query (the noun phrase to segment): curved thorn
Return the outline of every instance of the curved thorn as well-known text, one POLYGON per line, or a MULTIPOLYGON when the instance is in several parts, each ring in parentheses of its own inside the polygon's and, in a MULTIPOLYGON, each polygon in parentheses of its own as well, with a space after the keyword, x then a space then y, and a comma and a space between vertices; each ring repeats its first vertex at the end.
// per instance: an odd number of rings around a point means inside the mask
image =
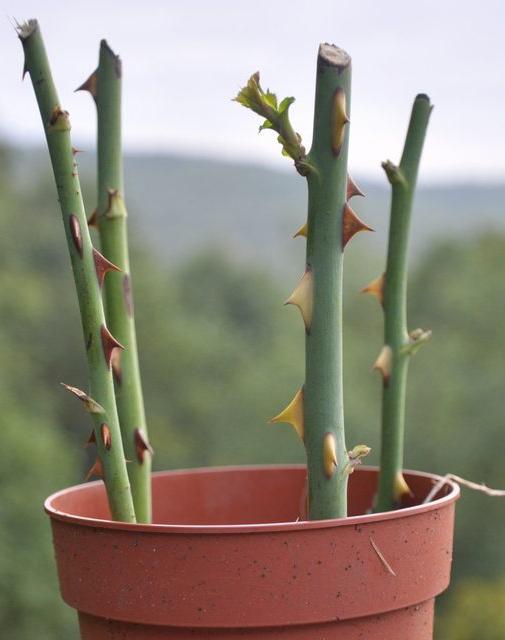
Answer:
POLYGON ((344 249, 349 240, 357 233, 363 231, 373 231, 375 230, 361 220, 347 203, 345 202, 342 221, 342 249, 344 249))
POLYGON ((111 365, 113 376, 117 384, 121 386, 122 380, 121 357, 122 351, 118 349, 113 351, 111 361, 111 365))
POLYGON ((70 232, 72 239, 74 245, 78 253, 81 258, 83 257, 83 243, 81 229, 79 221, 76 215, 72 214, 69 217, 69 222, 70 232))
POLYGON ((88 227, 91 227, 98 228, 98 217, 97 210, 95 209, 87 221, 88 227))
POLYGON ((357 186, 352 178, 348 173, 347 178, 347 192, 346 194, 347 200, 351 199, 351 198, 356 196, 360 196, 364 197, 365 195, 357 186))
POLYGON ((313 303, 313 275, 311 269, 307 267, 305 272, 291 296, 285 301, 285 305, 291 304, 297 306, 299 309, 307 332, 309 332, 312 323, 313 303))
POLYGON ((414 495, 408 484, 405 479, 402 472, 399 470, 395 476, 394 483, 394 488, 393 492, 394 498, 397 504, 400 503, 405 496, 413 497, 414 495))
POLYGON ((86 393, 79 388, 68 385, 62 382, 61 384, 65 389, 69 391, 85 404, 86 409, 89 413, 93 413, 98 414, 105 413, 105 409, 97 402, 94 400, 86 393))
POLYGON ((103 478, 103 466, 101 461, 99 457, 97 457, 94 463, 85 476, 84 481, 87 481, 93 477, 103 478))
POLYGON ((80 91, 88 91, 96 101, 97 91, 97 74, 95 70, 80 86, 75 89, 75 92, 80 91))
POLYGON ((143 463, 146 451, 152 456, 154 452, 148 440, 146 435, 142 429, 136 428, 134 431, 134 442, 136 453, 137 458, 140 464, 143 463))
POLYGON ((86 448, 93 444, 96 444, 96 437, 94 429, 93 429, 90 434, 87 440, 84 445, 85 449, 86 448))
POLYGON ((345 132, 345 125, 350 122, 346 112, 346 98, 344 90, 338 86, 333 95, 333 102, 331 115, 332 119, 331 128, 331 147, 333 154, 335 157, 339 155, 344 140, 345 132))
POLYGON ((301 439, 304 440, 304 396, 303 385, 297 392, 292 400, 280 413, 269 420, 270 423, 288 423, 293 427, 301 439))
POLYGON ((295 233, 293 236, 293 238, 299 237, 303 237, 307 238, 308 236, 308 223, 304 223, 295 233))
POLYGON ((381 350, 379 355, 373 366, 373 370, 377 370, 381 373, 383 380, 384 386, 387 386, 391 374, 392 362, 392 349, 388 345, 384 345, 381 350))
POLYGON ((104 324, 102 324, 100 329, 102 346, 106 362, 109 369, 111 368, 112 357, 114 349, 124 349, 123 345, 120 344, 112 335, 104 324))
POLYGON ((102 423, 101 426, 100 431, 101 429, 101 434, 102 442, 106 450, 110 450, 112 443, 112 439, 110 430, 109 426, 105 423, 102 423))
POLYGON ((111 262, 97 250, 93 247, 92 251, 93 253, 93 258, 100 288, 102 288, 106 274, 111 271, 121 272, 122 270, 116 265, 111 262))
POLYGON ((384 301, 385 281, 385 272, 375 279, 368 284, 368 285, 361 289, 360 293, 367 293, 372 295, 376 297, 379 302, 383 305, 384 301))
POLYGON ((334 434, 330 432, 326 432, 324 436, 323 441, 323 466, 325 474, 327 478, 331 478, 334 474, 338 464, 336 452, 336 442, 334 434))

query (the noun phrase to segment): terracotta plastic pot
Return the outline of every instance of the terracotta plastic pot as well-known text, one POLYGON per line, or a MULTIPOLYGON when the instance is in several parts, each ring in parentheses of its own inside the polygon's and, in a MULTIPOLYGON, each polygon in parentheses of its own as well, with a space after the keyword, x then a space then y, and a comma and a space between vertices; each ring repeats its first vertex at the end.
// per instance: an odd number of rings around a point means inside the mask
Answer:
POLYGON ((361 515, 369 510, 377 485, 377 470, 362 467, 350 477, 350 517, 344 520, 297 522, 306 473, 302 466, 274 467, 237 467, 168 472, 153 475, 154 525, 132 525, 110 521, 103 484, 91 483, 67 489, 51 496, 44 505, 51 518, 57 564, 63 600, 78 611, 82 640, 236 639, 363 640, 432 640, 434 598, 449 585, 455 504, 459 494, 458 486, 448 482, 430 504, 420 504, 439 477, 420 473, 405 474, 414 494, 410 507, 388 513, 361 515))

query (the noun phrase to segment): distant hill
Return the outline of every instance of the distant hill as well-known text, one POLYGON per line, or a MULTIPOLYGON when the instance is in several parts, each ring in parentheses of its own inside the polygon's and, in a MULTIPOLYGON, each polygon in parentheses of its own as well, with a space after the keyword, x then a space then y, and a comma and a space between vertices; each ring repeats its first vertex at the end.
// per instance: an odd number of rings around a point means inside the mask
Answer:
MULTIPOLYGON (((155 250, 168 260, 177 260, 205 245, 212 244, 226 248, 235 258, 258 261, 275 269, 293 269, 292 265, 300 265, 304 242, 291 239, 292 233, 304 222, 306 207, 306 182, 286 163, 286 171, 278 171, 256 165, 171 155, 130 155, 125 159, 126 191, 131 227, 148 240, 155 250)), ((505 183, 492 185, 475 183, 431 186, 422 183, 422 179, 416 198, 412 237, 413 255, 419 255, 437 238, 475 234, 490 227, 505 231, 505 183)), ((353 206, 378 232, 362 237, 360 247, 365 251, 382 255, 386 236, 389 200, 389 190, 385 178, 382 183, 363 183, 355 176, 368 197, 354 199, 353 206)), ((20 178, 36 168, 49 174, 48 158, 42 150, 20 152, 18 157, 20 178)), ((94 154, 85 153, 79 156, 79 165, 86 184, 92 184, 94 168, 94 154)), ((94 203, 93 196, 87 198, 87 206, 92 210, 94 203)), ((89 187, 85 191, 92 194, 94 190, 89 187)))

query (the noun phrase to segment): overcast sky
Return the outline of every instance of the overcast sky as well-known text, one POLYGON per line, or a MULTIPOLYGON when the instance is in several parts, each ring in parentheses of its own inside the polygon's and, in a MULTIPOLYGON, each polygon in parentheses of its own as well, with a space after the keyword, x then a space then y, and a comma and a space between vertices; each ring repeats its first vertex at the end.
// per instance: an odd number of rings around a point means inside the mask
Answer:
POLYGON ((423 176, 430 180, 463 179, 502 180, 505 172, 505 3, 501 0, 254 0, 182 0, 62 1, 0 0, 0 71, 2 79, 0 98, 0 136, 15 142, 42 143, 42 134, 30 82, 21 83, 22 52, 12 28, 12 19, 39 18, 63 105, 71 114, 74 142, 88 148, 93 145, 95 121, 94 107, 88 95, 72 92, 96 66, 99 40, 104 37, 124 61, 124 138, 127 149, 211 155, 252 160, 277 166, 287 166, 270 131, 257 135, 258 118, 230 100, 252 72, 261 70, 263 87, 269 87, 281 97, 295 95, 291 119, 309 148, 310 143, 316 55, 319 42, 328 40, 346 49, 353 57, 353 84, 350 164, 354 173, 382 180, 380 161, 388 157, 398 160, 412 101, 417 92, 428 93, 435 105, 424 155, 423 176))

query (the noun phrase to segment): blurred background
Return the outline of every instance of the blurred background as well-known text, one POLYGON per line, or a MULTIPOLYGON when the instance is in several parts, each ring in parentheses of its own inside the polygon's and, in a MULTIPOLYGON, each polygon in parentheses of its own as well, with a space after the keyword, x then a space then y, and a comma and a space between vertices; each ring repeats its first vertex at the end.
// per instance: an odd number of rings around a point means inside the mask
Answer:
MULTIPOLYGON (((48 493, 82 480, 90 461, 83 446, 90 427, 85 415, 59 384, 60 380, 86 389, 85 363, 77 308, 57 200, 30 81, 21 82, 22 56, 12 19, 39 18, 64 107, 70 110, 88 211, 95 207, 94 153, 95 111, 89 95, 72 92, 94 69, 103 36, 123 58, 126 181, 141 362, 155 469, 217 464, 303 461, 303 450, 291 427, 266 423, 291 397, 303 378, 303 333, 296 311, 282 306, 303 269, 304 242, 290 238, 305 218, 305 187, 269 131, 257 136, 258 119, 230 100, 252 72, 261 69, 263 83, 281 96, 296 95, 291 118, 309 148, 317 47, 320 41, 334 42, 352 53, 354 73, 350 170, 368 198, 355 201, 357 211, 377 232, 358 236, 346 250, 345 342, 345 397, 349 445, 364 441, 372 446, 371 463, 376 462, 379 443, 380 383, 370 368, 381 346, 382 318, 378 304, 358 291, 383 269, 390 194, 379 161, 398 160, 414 94, 427 91, 435 104, 424 154, 411 234, 410 327, 432 328, 434 338, 412 361, 408 397, 407 467, 444 474, 448 472, 505 489, 505 225, 504 4, 498 1, 464 2, 339 1, 173 2, 43 2, 2 2, 0 65, 3 88, 0 98, 0 421, 2 438, 0 476, 0 629, 3 639, 71 640, 78 637, 73 613, 58 598, 48 524, 41 505, 48 493)), ((504 640, 505 628, 505 501, 464 491, 458 506, 453 583, 438 605, 437 640, 504 640)))

